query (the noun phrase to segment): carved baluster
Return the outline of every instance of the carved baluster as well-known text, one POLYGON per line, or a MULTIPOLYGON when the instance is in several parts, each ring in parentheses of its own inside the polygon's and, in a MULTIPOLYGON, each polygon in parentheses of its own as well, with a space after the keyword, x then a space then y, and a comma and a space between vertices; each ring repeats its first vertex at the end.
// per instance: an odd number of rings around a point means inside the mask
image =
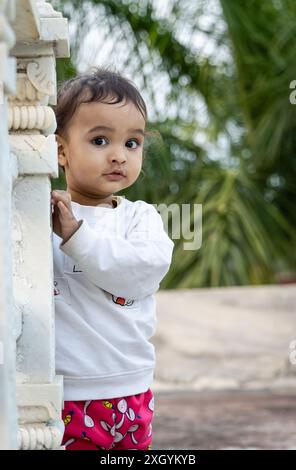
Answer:
POLYGON ((54 113, 49 105, 56 102, 56 84, 55 57, 68 56, 68 37, 66 20, 46 1, 17 0, 16 16, 13 26, 16 37, 16 44, 11 52, 17 59, 17 81, 16 94, 9 99, 8 125, 10 132, 10 148, 11 162, 16 161, 18 175, 13 188, 13 275, 16 310, 22 314, 22 325, 17 334, 17 398, 19 418, 18 447, 24 449, 57 448, 60 444, 63 432, 63 424, 61 420, 62 394, 62 378, 55 375, 54 320, 52 244, 51 230, 50 176, 58 177, 57 148, 54 134, 56 123, 54 113))
POLYGON ((17 175, 13 170, 9 154, 9 146, 7 126, 7 93, 15 93, 15 60, 8 57, 9 50, 13 45, 15 40, 13 31, 9 23, 13 18, 13 2, 2 2, 0 4, 0 449, 15 449, 17 445, 17 423, 15 381, 15 315, 13 300, 12 264, 11 233, 11 198, 13 179, 17 175))

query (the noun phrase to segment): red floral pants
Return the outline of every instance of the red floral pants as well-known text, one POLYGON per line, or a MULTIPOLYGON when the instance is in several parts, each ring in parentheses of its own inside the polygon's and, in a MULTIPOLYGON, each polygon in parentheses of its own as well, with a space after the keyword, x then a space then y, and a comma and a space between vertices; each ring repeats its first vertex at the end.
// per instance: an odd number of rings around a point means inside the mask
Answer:
POLYGON ((65 401, 62 416, 65 426, 65 430, 62 445, 65 445, 67 450, 126 450, 133 449, 142 450, 151 450, 152 436, 152 425, 154 406, 154 397, 150 388, 146 392, 131 396, 118 398, 99 400, 77 401, 65 401))

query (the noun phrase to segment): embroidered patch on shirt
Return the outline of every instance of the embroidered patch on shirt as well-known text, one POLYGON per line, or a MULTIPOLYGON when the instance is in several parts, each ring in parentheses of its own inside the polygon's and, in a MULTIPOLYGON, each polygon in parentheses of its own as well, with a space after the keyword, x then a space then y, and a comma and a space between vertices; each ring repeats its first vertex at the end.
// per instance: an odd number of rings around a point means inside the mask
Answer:
POLYGON ((117 297, 113 295, 112 294, 112 298, 113 302, 124 307, 131 306, 134 304, 134 300, 132 299, 126 299, 122 297, 117 297))

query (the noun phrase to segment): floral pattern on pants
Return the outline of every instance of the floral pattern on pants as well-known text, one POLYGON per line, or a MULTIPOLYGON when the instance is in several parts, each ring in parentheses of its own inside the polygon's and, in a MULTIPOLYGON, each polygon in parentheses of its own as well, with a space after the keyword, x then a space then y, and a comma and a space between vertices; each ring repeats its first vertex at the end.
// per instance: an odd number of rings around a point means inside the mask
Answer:
POLYGON ((151 450, 152 436, 152 425, 154 406, 154 397, 150 388, 145 392, 131 396, 118 398, 108 399, 81 401, 65 401, 62 416, 65 425, 65 429, 62 444, 68 450, 151 450))

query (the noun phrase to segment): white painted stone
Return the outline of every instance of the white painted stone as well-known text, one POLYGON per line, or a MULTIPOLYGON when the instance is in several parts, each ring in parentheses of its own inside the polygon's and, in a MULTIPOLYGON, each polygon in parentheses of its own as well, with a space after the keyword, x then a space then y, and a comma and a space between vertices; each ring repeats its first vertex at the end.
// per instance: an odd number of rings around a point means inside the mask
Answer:
POLYGON ((0 220, 0 439, 0 449, 60 449, 63 432, 61 413, 63 396, 62 377, 55 375, 54 316, 51 208, 50 197, 50 176, 58 177, 57 148, 54 133, 56 126, 55 116, 49 104, 56 103, 56 86, 55 57, 69 54, 67 20, 47 2, 40 0, 17 0, 10 2, 0 1, 0 220))
POLYGON ((53 6, 48 2, 44 0, 39 0, 35 2, 37 3, 36 4, 38 11, 40 17, 62 17, 62 13, 54 10, 53 6))
POLYGON ((0 11, 0 125, 0 246, 0 449, 15 449, 17 445, 17 420, 15 386, 15 352, 16 346, 13 332, 14 324, 14 317, 12 272, 11 215, 11 203, 12 181, 9 170, 9 150, 7 124, 7 99, 6 95, 8 90, 13 91, 13 84, 9 87, 7 69, 9 48, 13 45, 14 35, 6 18, 2 13, 7 11, 6 5, 2 4, 0 11))
POLYGON ((24 136, 18 135, 12 135, 10 138, 10 146, 11 152, 15 155, 18 160, 18 171, 20 175, 42 174, 54 177, 58 177, 58 165, 56 156, 57 154, 57 144, 54 135, 49 135, 47 138, 42 135, 28 135, 24 136))
POLYGON ((69 54, 68 28, 68 24, 66 18, 41 18, 40 23, 40 35, 43 41, 54 41, 55 53, 55 57, 67 57, 69 54))

